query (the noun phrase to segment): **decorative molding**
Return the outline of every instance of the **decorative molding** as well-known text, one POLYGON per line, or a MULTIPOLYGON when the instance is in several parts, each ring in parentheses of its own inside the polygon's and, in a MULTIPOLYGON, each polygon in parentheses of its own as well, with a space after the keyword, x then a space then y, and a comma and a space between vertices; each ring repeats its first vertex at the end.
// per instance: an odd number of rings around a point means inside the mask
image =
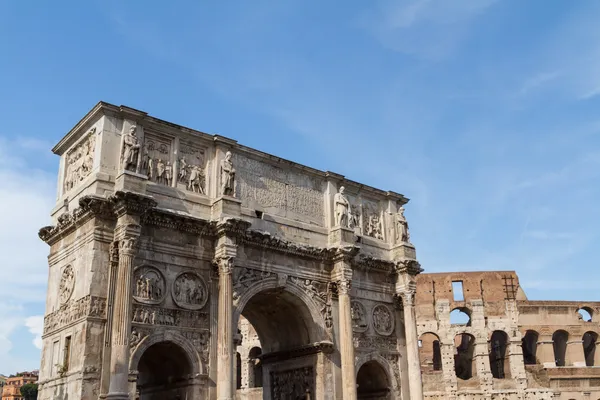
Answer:
POLYGON ((319 260, 326 262, 331 261, 335 253, 336 249, 332 248, 324 248, 290 242, 274 236, 269 233, 253 230, 249 230, 240 239, 240 243, 245 245, 262 248, 290 255, 319 260))
POLYGON ((213 237, 216 233, 216 224, 213 222, 197 218, 191 216, 181 215, 165 210, 154 208, 142 216, 141 219, 142 224, 145 224, 159 227, 193 234, 206 237, 213 237))
POLYGON ((408 274, 413 276, 418 274, 424 271, 421 267, 419 262, 415 260, 404 260, 395 262, 395 272, 398 274, 408 274))
POLYGON ((264 364, 276 362, 293 358, 303 357, 314 354, 320 353, 331 354, 334 350, 334 346, 332 342, 328 341, 324 341, 320 342, 314 343, 292 349, 268 353, 266 353, 258 357, 261 361, 264 364))
POLYGON ((158 203, 150 196, 140 194, 128 191, 117 191, 114 195, 110 196, 109 200, 117 217, 128 214, 141 216, 157 206, 158 203))

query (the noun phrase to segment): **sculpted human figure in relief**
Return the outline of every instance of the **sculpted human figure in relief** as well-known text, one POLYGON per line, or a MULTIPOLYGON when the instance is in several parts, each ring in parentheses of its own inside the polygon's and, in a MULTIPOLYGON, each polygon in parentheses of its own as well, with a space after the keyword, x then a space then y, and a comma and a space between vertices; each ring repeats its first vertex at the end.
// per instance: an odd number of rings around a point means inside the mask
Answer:
POLYGON ((123 147, 124 147, 123 154, 123 168, 126 169, 135 171, 137 167, 140 146, 139 141, 136 135, 137 125, 130 126, 129 133, 125 133, 123 147))
POLYGON ((409 242, 410 238, 407 221, 404 215, 404 207, 401 206, 397 215, 396 216, 397 229, 396 232, 396 238, 397 242, 409 242))
POLYGON ((349 202, 343 193, 345 189, 342 185, 339 190, 339 192, 334 195, 335 222, 336 226, 348 227, 348 218, 349 202))
POLYGON ((233 154, 228 150, 225 157, 221 162, 221 194, 223 195, 234 196, 235 169, 231 160, 233 154))

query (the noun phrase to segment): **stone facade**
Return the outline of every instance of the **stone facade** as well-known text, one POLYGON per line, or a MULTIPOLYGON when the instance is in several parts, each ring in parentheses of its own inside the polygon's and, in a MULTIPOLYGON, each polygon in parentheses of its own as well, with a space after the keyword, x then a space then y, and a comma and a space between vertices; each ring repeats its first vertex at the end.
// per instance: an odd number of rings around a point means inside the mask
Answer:
POLYGON ((422 397, 414 307, 415 277, 421 270, 408 237, 408 224, 401 214, 408 199, 399 194, 359 184, 334 173, 315 170, 243 146, 230 139, 177 126, 128 107, 99 103, 52 150, 61 157, 56 208, 52 211, 53 225, 41 229, 39 235, 50 247, 48 289, 40 382, 40 399, 136 399, 180 399, 291 398, 336 399, 422 397), (237 349, 245 349, 240 374, 236 371, 237 349), (253 366, 253 375, 236 381, 253 366))
POLYGON ((516 273, 512 271, 495 272, 473 272, 422 274, 417 277, 416 309, 417 313, 420 359, 425 399, 554 399, 575 400, 600 399, 600 368, 600 351, 596 353, 597 337, 600 327, 593 315, 600 310, 600 303, 584 303, 553 301, 529 301, 521 287, 516 273))
MULTIPOLYGON (((575 339, 567 339, 565 357, 571 368, 554 367, 547 355, 548 335, 561 324, 545 325, 556 309, 572 311, 580 305, 558 303, 550 305, 527 302, 514 273, 491 273, 484 279, 464 274, 465 298, 460 303, 451 298, 452 275, 422 274, 403 211, 408 198, 354 182, 336 173, 319 171, 244 146, 233 140, 168 123, 131 108, 99 103, 52 149, 60 157, 57 202, 52 212, 53 225, 40 229, 39 236, 50 246, 48 287, 40 378, 40 399, 298 399, 548 399, 578 390, 595 391, 592 369, 583 366, 575 339), (536 330, 539 362, 525 365, 521 344, 528 331, 536 330), (448 315, 457 307, 470 315, 471 322, 453 326, 448 315), (511 277, 511 298, 499 285, 511 277)), ((565 322, 572 338, 581 321, 565 322)))

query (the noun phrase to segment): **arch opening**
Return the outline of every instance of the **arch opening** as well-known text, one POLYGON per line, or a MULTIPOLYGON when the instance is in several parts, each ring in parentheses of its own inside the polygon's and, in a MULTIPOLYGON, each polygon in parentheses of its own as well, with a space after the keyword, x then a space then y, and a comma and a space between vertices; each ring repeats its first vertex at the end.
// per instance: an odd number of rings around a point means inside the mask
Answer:
POLYGON ((464 380, 470 379, 476 375, 476 368, 474 358, 473 358, 475 346, 475 338, 471 335, 466 333, 462 333, 455 336, 455 356, 454 354, 455 372, 457 378, 464 380))
POLYGON ((249 383, 249 388, 259 388, 263 386, 263 375, 262 364, 260 358, 262 351, 260 347, 253 347, 249 353, 249 359, 250 367, 249 374, 251 375, 251 379, 249 383))
POLYGON ((450 325, 462 325, 471 326, 471 314, 469 309, 465 307, 459 307, 461 308, 456 308, 451 311, 450 316, 450 325))
POLYGON ((419 343, 419 350, 420 362, 422 370, 427 372, 434 371, 441 371, 442 369, 441 349, 439 337, 436 334, 427 332, 420 336, 419 343))
POLYGON ((142 355, 138 364, 137 391, 140 400, 158 400, 168 398, 186 398, 186 396, 191 395, 191 377, 193 370, 188 354, 181 347, 174 343, 166 341, 154 344, 147 349, 142 355))
POLYGON ((533 365, 537 364, 537 345, 539 334, 535 331, 531 330, 527 330, 526 333, 522 339, 522 346, 524 361, 525 365, 533 365))
POLYGON ((592 322, 592 314, 593 314, 592 310, 588 307, 582 307, 577 310, 578 316, 579 319, 585 322, 592 322))
POLYGON ((582 343, 583 347, 586 366, 595 366, 595 361, 596 343, 598 339, 598 334, 594 332, 589 331, 583 334, 582 343))
POLYGON ((383 367, 376 360, 371 360, 362 365, 358 371, 356 380, 357 386, 357 395, 358 399, 371 400, 390 399, 391 391, 388 375, 383 367))
POLYGON ((565 366, 566 362, 566 354, 567 344, 569 336, 567 332, 563 330, 559 330, 554 333, 552 337, 554 354, 556 366, 565 366))
POLYGON ((314 308, 306 303, 311 301, 302 297, 303 293, 292 292, 296 288, 269 288, 256 293, 241 305, 239 327, 245 319, 248 326, 247 331, 254 332, 254 340, 250 340, 242 327, 242 346, 245 351, 242 355, 242 373, 245 374, 242 380, 242 389, 258 390, 258 388, 271 391, 271 397, 276 398, 281 395, 278 391, 291 389, 293 396, 304 396, 308 394, 315 399, 317 354, 313 355, 312 365, 306 365, 298 369, 294 350, 312 345, 323 340, 319 323, 320 314, 315 314, 314 308), (263 382, 270 386, 263 388, 263 382))
POLYGON ((494 331, 491 336, 489 344, 489 355, 491 372, 493 377, 497 379, 501 379, 510 378, 510 372, 509 357, 507 356, 508 336, 505 331, 494 331))

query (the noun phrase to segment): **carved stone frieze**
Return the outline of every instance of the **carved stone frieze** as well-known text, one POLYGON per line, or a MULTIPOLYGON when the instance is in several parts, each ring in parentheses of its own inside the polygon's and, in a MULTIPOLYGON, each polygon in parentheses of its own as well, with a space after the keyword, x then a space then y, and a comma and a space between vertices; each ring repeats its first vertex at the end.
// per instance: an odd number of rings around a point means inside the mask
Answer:
POLYGON ((106 304, 106 299, 89 295, 73 301, 72 300, 62 305, 60 309, 45 316, 44 321, 44 334, 51 333, 85 317, 105 318, 106 304))
POLYGON ((387 306, 382 304, 377 304, 373 309, 372 316, 373 326, 376 332, 381 335, 387 336, 391 335, 394 330, 395 323, 393 314, 387 306))
POLYGON ((262 232, 251 230, 244 233, 244 235, 240 238, 240 242, 243 244, 280 252, 287 254, 326 261, 331 261, 336 250, 332 248, 319 247, 301 244, 292 242, 273 236, 267 232, 262 232))
POLYGON ((313 367, 305 367, 301 368, 282 371, 271 371, 271 383, 272 399, 302 399, 308 397, 313 398, 315 395, 315 376, 313 367))
POLYGON ((187 338, 194 346, 198 351, 204 364, 208 366, 209 362, 209 345, 210 331, 180 331, 181 335, 187 338))
POLYGON ((165 210, 160 210, 154 209, 144 214, 141 219, 143 224, 190 233, 196 235, 207 237, 211 237, 215 235, 215 223, 213 222, 192 217, 179 215, 165 210))
POLYGON ((64 180, 64 191, 67 192, 74 188, 77 184, 85 179, 90 173, 93 167, 96 142, 96 128, 92 128, 88 133, 85 139, 81 141, 77 145, 67 152, 65 159, 66 170, 64 180))
POLYGON ((378 350, 384 351, 395 350, 397 345, 397 339, 393 336, 370 336, 363 333, 357 333, 353 338, 355 348, 378 350))
POLYGON ((61 276, 59 287, 59 300, 61 305, 66 303, 70 298, 73 292, 75 283, 75 274, 72 265, 67 265, 63 270, 61 276))
POLYGON ((295 171, 277 167, 236 153, 233 158, 237 171, 236 177, 237 195, 241 200, 243 206, 250 207, 254 204, 260 205, 262 209, 282 216, 291 214, 304 217, 322 226, 324 219, 324 199, 322 189, 323 181, 315 177, 311 177, 295 171))
POLYGON ((390 366, 394 375, 395 381, 395 385, 392 385, 398 387, 401 385, 400 367, 399 364, 399 355, 397 354, 393 354, 387 353, 389 354, 385 354, 384 358, 386 359, 390 366))
POLYGON ((134 326, 132 326, 130 335, 129 342, 130 349, 134 349, 141 341, 143 339, 151 334, 151 330, 150 329, 146 329, 134 326))
POLYGON ((186 188, 187 190, 202 194, 205 194, 206 183, 205 176, 205 160, 204 149, 198 147, 189 142, 181 142, 179 149, 180 156, 177 177, 178 185, 186 188))
POLYGON ((233 273, 233 299, 236 300, 251 286, 257 282, 267 279, 272 276, 274 276, 274 274, 268 271, 264 271, 243 267, 239 268, 236 268, 233 273))
POLYGON ((149 180, 153 181, 160 184, 171 186, 173 178, 173 166, 171 163, 171 141, 165 138, 146 133, 144 144, 144 152, 142 158, 141 172, 147 176, 149 180))
POLYGON ((309 279, 301 278, 293 276, 289 276, 288 280, 292 283, 303 289, 310 297, 322 303, 327 302, 328 294, 327 287, 327 283, 309 279))
POLYGON ((370 201, 365 201, 363 204, 363 230, 365 235, 377 239, 382 240, 384 239, 381 212, 377 203, 370 201))
POLYGON ((134 272, 134 286, 133 296, 136 301, 149 304, 159 304, 164 300, 166 293, 166 287, 165 280, 162 274, 158 269, 151 266, 140 266, 134 272))
POLYGON ((172 289, 172 294, 173 300, 179 307, 192 310, 198 310, 204 307, 208 298, 208 288, 203 278, 195 272, 186 271, 178 275, 173 282, 172 289))
POLYGON ((354 300, 351 303, 351 315, 353 331, 356 332, 365 332, 368 328, 367 314, 364 305, 360 301, 354 300))
POLYGON ((157 206, 157 202, 152 197, 127 191, 118 191, 108 199, 112 205, 113 209, 117 216, 127 214, 138 215, 142 215, 157 206))
POLYGON ((208 313, 194 311, 174 309, 163 308, 155 306, 134 304, 132 316, 132 322, 136 324, 158 325, 169 326, 177 326, 183 328, 202 329, 208 326, 208 313))

